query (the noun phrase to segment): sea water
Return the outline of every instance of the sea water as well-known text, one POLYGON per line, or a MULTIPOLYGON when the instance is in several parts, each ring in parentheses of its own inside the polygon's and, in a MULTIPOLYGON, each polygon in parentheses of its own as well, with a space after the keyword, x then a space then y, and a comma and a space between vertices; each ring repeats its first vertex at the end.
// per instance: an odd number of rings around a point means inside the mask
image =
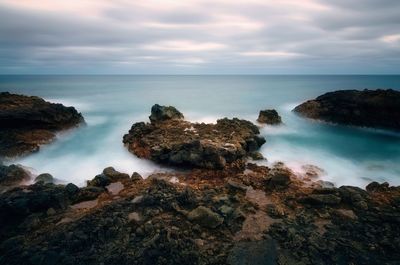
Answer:
POLYGON ((400 76, 234 76, 51 76, 0 76, 0 91, 40 96, 49 101, 75 107, 85 117, 86 125, 58 135, 56 141, 51 144, 43 146, 39 152, 7 162, 21 164, 27 167, 35 174, 50 173, 61 182, 71 182, 82 185, 108 166, 130 174, 135 171, 145 176, 155 172, 169 169, 136 157, 127 151, 122 142, 122 138, 134 122, 147 121, 152 104, 172 105, 179 109, 188 120, 200 122, 213 122, 222 117, 237 117, 256 122, 259 110, 275 108, 283 118, 283 126, 265 126, 261 128, 261 134, 266 137, 267 143, 260 149, 270 165, 278 160, 284 162, 297 172, 301 172, 303 165, 312 164, 324 169, 322 178, 338 185, 355 185, 363 187, 370 181, 387 181, 393 185, 400 185, 400 134, 388 131, 334 125, 310 120, 299 117, 291 111, 296 105, 329 91, 342 89, 387 88, 400 89, 400 76))

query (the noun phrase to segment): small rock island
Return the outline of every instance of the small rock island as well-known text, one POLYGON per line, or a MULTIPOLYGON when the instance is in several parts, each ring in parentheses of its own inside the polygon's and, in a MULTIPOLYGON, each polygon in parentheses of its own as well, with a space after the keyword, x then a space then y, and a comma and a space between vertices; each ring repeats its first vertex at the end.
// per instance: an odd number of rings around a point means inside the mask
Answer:
POLYGON ((316 99, 307 101, 297 106, 293 111, 304 117, 335 123, 347 125, 386 129, 400 131, 400 91, 389 89, 385 90, 381 89, 373 90, 366 89, 361 91, 357 90, 341 90, 327 93, 316 98, 316 99))
POLYGON ((213 169, 222 169, 233 163, 243 163, 245 158, 258 150, 261 145, 265 143, 265 139, 259 135, 259 130, 255 125, 248 121, 235 118, 231 119, 226 118, 218 120, 216 124, 192 123, 184 120, 183 114, 173 107, 169 106, 161 106, 157 104, 151 108, 150 123, 139 122, 134 124, 128 133, 123 137, 123 141, 130 151, 139 157, 150 159, 159 163, 180 166, 188 166, 213 169))

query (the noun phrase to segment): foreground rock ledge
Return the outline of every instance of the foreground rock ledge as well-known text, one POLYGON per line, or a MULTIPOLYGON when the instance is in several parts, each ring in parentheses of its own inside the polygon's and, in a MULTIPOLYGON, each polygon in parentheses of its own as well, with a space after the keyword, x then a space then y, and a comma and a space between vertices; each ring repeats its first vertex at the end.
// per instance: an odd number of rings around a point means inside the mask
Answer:
POLYGON ((194 123, 183 120, 183 116, 179 111, 172 107, 165 107, 154 104, 150 118, 151 123, 138 122, 133 125, 128 134, 124 135, 123 140, 129 151, 142 158, 150 159, 159 163, 172 165, 216 169, 221 169, 234 163, 239 164, 248 156, 257 151, 261 145, 265 143, 265 139, 259 135, 259 130, 255 125, 248 121, 235 118, 231 119, 226 118, 218 120, 216 124, 194 123))
POLYGON ((370 90, 366 89, 362 91, 354 90, 343 90, 327 93, 316 98, 301 104, 293 110, 303 116, 308 118, 321 120, 341 124, 376 128, 396 130, 400 130, 400 91, 396 91, 391 89, 385 90, 380 89, 376 90, 370 90))
POLYGON ((48 102, 38 97, 12 94, 3 91, 0 95, 0 157, 14 157, 39 150, 39 145, 47 143, 53 139, 56 132, 76 126, 84 122, 82 115, 76 111, 75 107, 66 107, 61 104, 56 104, 48 102))
POLYGON ((368 185, 366 190, 355 187, 324 188, 311 181, 304 180, 281 163, 270 167, 247 164, 244 170, 233 169, 221 170, 198 169, 181 172, 158 173, 143 179, 135 173, 131 177, 112 168, 107 168, 90 182, 88 187, 79 188, 72 184, 57 185, 40 182, 33 185, 19 187, 0 194, 0 264, 62 264, 81 265, 110 264, 165 265, 196 264, 203 265, 228 264, 232 265, 285 264, 397 264, 400 259, 400 188, 374 182, 368 185), (123 189, 115 193, 109 189, 112 183, 119 183, 123 189))

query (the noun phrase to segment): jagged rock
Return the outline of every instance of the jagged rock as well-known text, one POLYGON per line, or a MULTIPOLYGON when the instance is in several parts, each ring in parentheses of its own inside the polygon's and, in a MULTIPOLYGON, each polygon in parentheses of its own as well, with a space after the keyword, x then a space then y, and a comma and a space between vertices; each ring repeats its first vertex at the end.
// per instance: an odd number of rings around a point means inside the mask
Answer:
POLYGON ((275 109, 268 109, 266 110, 261 110, 258 117, 257 121, 260 123, 263 123, 271 125, 277 125, 282 123, 281 117, 275 109))
POLYGON ((123 141, 130 151, 139 157, 150 159, 159 163, 174 165, 215 169, 221 169, 236 162, 243 161, 249 154, 258 150, 261 145, 265 143, 265 139, 259 136, 259 130, 255 125, 248 121, 235 118, 231 119, 224 118, 217 121, 217 124, 192 123, 179 119, 167 119, 162 122, 152 123, 147 123, 140 122, 133 125, 128 134, 124 136, 123 141))
POLYGON ((27 180, 31 177, 30 176, 28 172, 27 172, 22 168, 16 165, 4 166, 6 165, 0 165, 0 185, 4 185, 5 186, 17 184, 22 181, 27 180))
POLYGON ((291 181, 291 177, 293 174, 291 170, 283 165, 282 163, 279 163, 275 164, 271 171, 269 173, 269 177, 266 181, 266 186, 271 189, 278 188, 283 188, 287 187, 290 183, 291 181))
POLYGON ((39 175, 35 178, 35 182, 52 183, 53 183, 54 179, 52 175, 48 173, 43 173, 39 175))
POLYGON ((277 264, 278 254, 276 241, 268 237, 268 239, 252 242, 237 242, 230 252, 227 260, 227 264, 232 265, 273 265, 277 264))
POLYGON ((103 170, 103 175, 107 176, 111 182, 114 182, 123 180, 127 180, 129 179, 129 175, 125 173, 122 173, 117 171, 112 167, 108 167, 103 170))
POLYGON ((49 103, 38 97, 34 97, 12 94, 3 91, 0 95, 0 157, 12 157, 25 154, 39 150, 40 145, 50 142, 55 136, 55 132, 76 126, 84 122, 82 115, 76 111, 74 107, 66 107, 60 104, 49 103))
POLYGON ((88 181, 87 182, 87 186, 99 187, 103 187, 103 188, 111 183, 111 178, 103 173, 102 174, 96 175, 92 180, 88 181))
POLYGON ((385 191, 389 189, 389 183, 385 182, 381 184, 380 184, 377 182, 373 182, 369 183, 366 187, 366 190, 370 192, 381 191, 385 191))
POLYGON ((178 111, 175 107, 171 106, 161 106, 157 104, 156 104, 152 106, 151 110, 151 114, 149 118, 152 123, 174 119, 183 119, 184 117, 182 113, 178 111))
POLYGON ((294 111, 308 118, 321 120, 341 124, 367 127, 400 130, 400 91, 390 89, 384 90, 380 89, 376 90, 370 90, 366 89, 362 91, 354 90, 343 90, 327 93, 318 97, 314 100, 310 100, 297 106, 294 111))
POLYGON ((134 172, 131 177, 131 180, 134 181, 138 181, 143 180, 143 178, 139 173, 135 172, 134 172))
POLYGON ((206 207, 202 206, 200 206, 195 209, 190 212, 189 211, 188 218, 189 220, 199 224, 200 225, 209 228, 215 228, 220 225, 222 224, 224 219, 218 214, 214 212, 210 209, 206 207))

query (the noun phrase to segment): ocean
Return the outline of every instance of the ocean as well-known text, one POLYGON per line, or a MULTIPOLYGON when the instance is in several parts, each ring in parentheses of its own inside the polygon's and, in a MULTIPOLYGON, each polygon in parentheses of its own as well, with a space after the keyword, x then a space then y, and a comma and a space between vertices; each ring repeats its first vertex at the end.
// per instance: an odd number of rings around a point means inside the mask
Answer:
POLYGON ((400 133, 373 129, 349 127, 308 120, 297 116, 291 111, 296 105, 329 91, 345 89, 384 88, 400 89, 400 76, 365 75, 295 76, 291 75, 261 76, 256 75, 236 76, 161 76, 114 75, 96 76, 53 75, 23 76, 14 76, 0 76, 0 91, 40 96, 49 101, 75 107, 85 118, 87 125, 71 131, 60 133, 54 143, 42 147, 40 152, 6 162, 21 164, 27 167, 35 174, 50 173, 61 183, 72 182, 81 186, 85 185, 85 181, 91 179, 106 167, 111 166, 120 171, 130 174, 135 171, 147 177, 151 173, 170 169, 136 157, 128 152, 122 144, 122 138, 134 122, 148 121, 151 106, 155 103, 174 106, 182 112, 187 120, 202 122, 213 122, 222 117, 238 117, 255 122, 260 110, 264 109, 275 108, 282 117, 284 125, 278 126, 263 126, 260 133, 265 136, 267 141, 261 150, 269 164, 279 161, 284 162, 296 172, 302 172, 304 165, 312 164, 324 169, 322 179, 332 182, 336 185, 353 185, 363 187, 373 180, 381 182, 386 181, 393 185, 400 185, 400 133))

